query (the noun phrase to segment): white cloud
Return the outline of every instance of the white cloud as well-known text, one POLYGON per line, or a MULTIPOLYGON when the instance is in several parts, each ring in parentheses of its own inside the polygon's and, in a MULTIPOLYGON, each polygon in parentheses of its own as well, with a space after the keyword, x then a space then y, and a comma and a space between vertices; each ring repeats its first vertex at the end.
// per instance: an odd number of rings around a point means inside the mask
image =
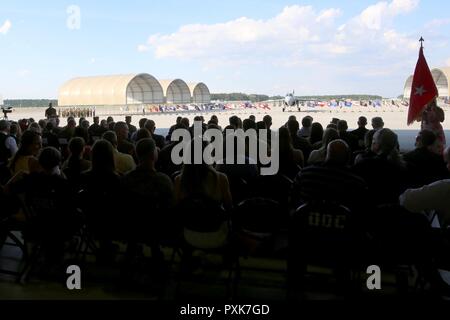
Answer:
POLYGON ((395 30, 387 30, 383 35, 385 41, 388 46, 391 50, 406 50, 413 51, 418 49, 419 45, 417 39, 413 39, 406 36, 407 35, 397 33, 395 30))
POLYGON ((210 24, 191 24, 182 26, 173 33, 151 35, 144 44, 140 44, 136 49, 140 52, 150 52, 158 59, 176 59, 186 61, 199 61, 204 71, 208 71, 217 68, 268 64, 285 68, 322 68, 344 74, 353 70, 369 76, 383 75, 400 70, 404 65, 397 65, 393 68, 395 61, 405 61, 405 55, 418 48, 417 35, 412 36, 395 30, 396 17, 407 14, 418 7, 419 0, 394 0, 379 2, 369 6, 358 14, 343 21, 339 21, 344 13, 338 8, 329 8, 319 11, 312 6, 291 5, 286 7, 270 19, 253 19, 249 17, 242 17, 222 23, 210 24), (383 66, 384 70, 379 70, 378 66, 383 66))
POLYGON ((417 7, 419 3, 419 0, 394 0, 389 3, 389 2, 382 1, 368 7, 357 16, 350 20, 345 26, 341 28, 340 32, 345 32, 354 35, 363 35, 368 32, 379 31, 385 28, 389 28, 393 23, 396 16, 409 13, 417 7))
POLYGON ((382 1, 368 7, 355 17, 351 19, 344 25, 338 28, 336 36, 336 41, 341 44, 352 45, 355 47, 369 47, 373 48, 377 46, 393 53, 404 53, 413 50, 417 50, 418 44, 416 37, 411 37, 406 34, 399 33, 394 29, 395 19, 398 15, 406 14, 417 8, 420 0, 394 0, 390 2, 382 1))
POLYGON ((334 22, 334 19, 339 17, 342 15, 342 11, 339 9, 332 8, 322 11, 320 14, 316 19, 317 22, 319 23, 326 22, 324 23, 334 22))
POLYGON ((137 50, 139 52, 145 52, 149 51, 149 50, 148 46, 144 45, 140 44, 142 45, 138 45, 137 50))
POLYGON ((246 17, 241 17, 224 23, 210 24, 193 24, 182 26, 175 32, 171 34, 155 34, 149 37, 147 43, 138 46, 138 51, 143 52, 151 49, 157 58, 202 59, 207 59, 213 56, 228 60, 239 60, 243 57, 260 56, 265 54, 276 55, 280 53, 298 50, 306 43, 315 43, 323 41, 335 18, 341 14, 341 10, 332 8, 317 13, 312 6, 304 6, 294 5, 286 7, 275 17, 265 20, 257 20, 246 17))
POLYGON ((446 66, 449 66, 450 68, 450 59, 449 57, 446 61, 446 66))
POLYGON ((28 69, 24 69, 26 68, 18 70, 17 75, 22 78, 23 78, 27 77, 30 73, 30 70, 28 69))
POLYGON ((10 20, 6 20, 3 24, 3 25, 0 26, 0 34, 6 35, 9 31, 12 26, 12 24, 10 20))
POLYGON ((433 19, 425 25, 425 28, 429 29, 433 29, 445 26, 450 24, 450 19, 433 19))
POLYGON ((95 58, 91 58, 89 61, 90 64, 95 64, 96 63, 96 59, 95 58))
POLYGON ((412 11, 418 7, 420 1, 418 0, 393 0, 389 5, 389 11, 396 15, 401 14, 408 13, 412 11))

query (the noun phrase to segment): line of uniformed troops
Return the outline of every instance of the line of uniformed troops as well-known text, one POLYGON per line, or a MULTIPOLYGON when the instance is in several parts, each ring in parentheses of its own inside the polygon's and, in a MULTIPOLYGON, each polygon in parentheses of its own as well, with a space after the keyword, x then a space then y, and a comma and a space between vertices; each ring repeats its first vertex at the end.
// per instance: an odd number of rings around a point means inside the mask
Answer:
POLYGON ((90 117, 95 117, 95 109, 89 108, 70 108, 68 109, 58 109, 58 116, 61 117, 65 118, 72 117, 78 118, 85 117, 83 118, 90 117))

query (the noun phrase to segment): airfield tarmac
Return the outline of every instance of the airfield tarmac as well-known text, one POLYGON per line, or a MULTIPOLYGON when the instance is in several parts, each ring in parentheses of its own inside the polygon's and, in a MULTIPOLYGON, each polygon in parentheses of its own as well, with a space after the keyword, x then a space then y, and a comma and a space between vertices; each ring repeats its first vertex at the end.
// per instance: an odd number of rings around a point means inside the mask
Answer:
MULTIPOLYGON (((401 148, 403 151, 410 150, 414 148, 415 137, 420 129, 420 123, 415 123, 410 126, 407 125, 407 107, 387 106, 381 107, 345 107, 341 108, 331 107, 319 107, 313 108, 303 107, 301 111, 291 111, 283 112, 281 108, 275 107, 270 110, 258 109, 241 109, 220 111, 200 112, 154 113, 144 115, 140 114, 132 114, 132 123, 138 127, 138 121, 143 117, 154 120, 156 123, 158 133, 164 135, 175 122, 177 116, 187 117, 192 122, 194 117, 202 114, 207 122, 213 113, 218 117, 220 126, 224 127, 228 124, 228 120, 232 115, 236 115, 244 119, 251 115, 255 115, 257 121, 261 121, 265 115, 271 115, 273 124, 272 129, 278 128, 286 123, 289 116, 295 115, 300 123, 302 118, 308 115, 312 116, 314 122, 318 122, 322 124, 324 128, 334 118, 346 120, 350 130, 357 128, 357 121, 360 116, 366 116, 368 120, 368 128, 371 128, 370 124, 373 117, 382 117, 386 127, 394 130, 398 135, 401 148)), ((44 118, 45 108, 17 108, 9 115, 9 119, 16 121, 23 118, 33 118, 37 120, 44 118)), ((115 121, 124 121, 125 115, 129 115, 117 110, 111 110, 103 112, 97 108, 97 115, 103 120, 108 116, 112 115, 115 121)), ((450 144, 450 115, 447 116, 443 126, 446 131, 446 136, 448 144, 450 144)), ((444 107, 446 114, 450 114, 450 107, 444 107)), ((61 126, 66 125, 66 119, 61 118, 61 126)), ((92 124, 93 118, 87 118, 92 124)))

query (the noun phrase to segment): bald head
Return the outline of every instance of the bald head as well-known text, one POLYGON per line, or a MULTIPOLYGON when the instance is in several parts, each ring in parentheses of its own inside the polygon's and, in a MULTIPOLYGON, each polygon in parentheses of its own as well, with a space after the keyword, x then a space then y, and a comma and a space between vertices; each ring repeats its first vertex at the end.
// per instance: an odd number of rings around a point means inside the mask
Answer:
POLYGON ((344 141, 339 139, 333 141, 328 144, 327 151, 326 162, 344 166, 348 164, 350 154, 350 150, 348 144, 344 141))
POLYGON ((375 132, 372 143, 372 151, 377 154, 388 154, 392 152, 398 145, 398 137, 392 130, 385 128, 375 132))
POLYGON ((145 123, 144 127, 151 133, 153 134, 155 130, 156 126, 155 122, 152 120, 147 120, 145 123))

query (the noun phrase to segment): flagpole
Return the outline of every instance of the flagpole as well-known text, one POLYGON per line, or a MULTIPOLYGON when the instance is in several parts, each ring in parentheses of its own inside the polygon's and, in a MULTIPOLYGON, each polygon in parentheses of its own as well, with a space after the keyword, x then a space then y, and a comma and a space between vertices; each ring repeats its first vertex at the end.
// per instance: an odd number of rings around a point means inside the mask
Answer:
POLYGON ((408 126, 419 118, 428 104, 438 96, 438 91, 431 72, 426 61, 423 51, 424 51, 423 44, 424 40, 421 36, 419 40, 420 44, 419 56, 414 74, 411 88, 410 103, 408 113, 408 126))

